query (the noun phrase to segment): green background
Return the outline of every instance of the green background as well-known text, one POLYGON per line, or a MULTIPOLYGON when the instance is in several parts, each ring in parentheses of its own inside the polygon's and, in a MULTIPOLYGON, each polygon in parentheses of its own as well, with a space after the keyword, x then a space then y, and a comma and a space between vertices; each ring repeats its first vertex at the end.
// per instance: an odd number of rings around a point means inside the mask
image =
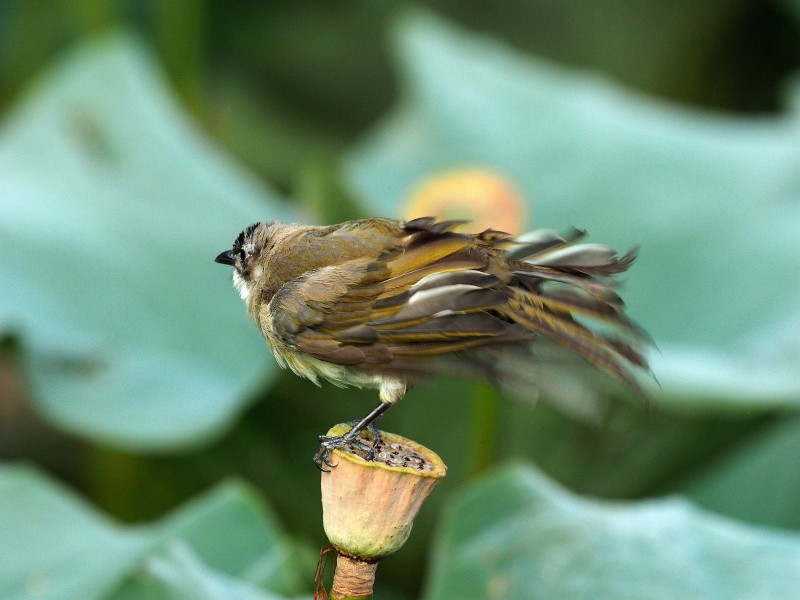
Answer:
POLYGON ((74 0, 63 2, 0 2, 0 538, 0 598, 309 598, 317 552, 323 545, 317 471, 310 465, 316 437, 332 424, 361 416, 375 403, 374 392, 315 386, 278 370, 230 284, 230 273, 211 261, 246 224, 268 218, 323 223, 369 215, 402 216, 409 192, 423 178, 452 168, 479 167, 503 173, 524 193, 530 226, 588 228, 592 241, 642 249, 623 287, 629 311, 654 337, 652 410, 615 398, 597 423, 574 421, 547 404, 516 403, 485 386, 443 379, 414 389, 381 425, 435 449, 451 469, 420 515, 408 544, 379 567, 379 598, 772 598, 800 596, 800 142, 800 89, 793 73, 800 60, 800 5, 796 1, 620 2, 294 2, 244 3, 74 0))

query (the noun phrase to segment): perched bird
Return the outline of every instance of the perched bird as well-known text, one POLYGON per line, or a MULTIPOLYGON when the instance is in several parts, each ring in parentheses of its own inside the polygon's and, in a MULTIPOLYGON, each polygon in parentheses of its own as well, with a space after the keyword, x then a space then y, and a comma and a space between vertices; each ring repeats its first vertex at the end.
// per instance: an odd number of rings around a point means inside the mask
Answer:
POLYGON ((358 438, 421 377, 443 373, 478 375, 517 395, 534 395, 538 389, 555 398, 563 386, 573 395, 576 388, 552 373, 575 357, 638 391, 635 373, 648 367, 640 346, 647 336, 625 315, 622 301, 614 289, 614 276, 628 269, 635 257, 635 250, 620 257, 608 246, 579 242, 585 234, 577 229, 564 236, 542 229, 517 237, 491 229, 475 234, 454 231, 466 221, 440 221, 427 217, 407 221, 373 218, 326 226, 308 226, 267 221, 251 225, 239 234, 231 249, 216 256, 216 262, 233 266, 233 283, 280 365, 318 384, 322 378, 336 385, 377 388, 381 403, 341 438, 323 437, 315 461, 321 469, 333 448, 350 445, 370 455, 372 449, 358 438))

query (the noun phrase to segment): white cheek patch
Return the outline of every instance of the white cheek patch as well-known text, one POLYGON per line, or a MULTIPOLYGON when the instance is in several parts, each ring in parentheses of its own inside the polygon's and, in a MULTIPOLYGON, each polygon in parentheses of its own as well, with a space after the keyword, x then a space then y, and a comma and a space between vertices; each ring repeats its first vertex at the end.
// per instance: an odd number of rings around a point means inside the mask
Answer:
POLYGON ((249 296, 251 291, 249 286, 247 283, 235 269, 233 275, 233 283, 242 300, 246 301, 249 296))

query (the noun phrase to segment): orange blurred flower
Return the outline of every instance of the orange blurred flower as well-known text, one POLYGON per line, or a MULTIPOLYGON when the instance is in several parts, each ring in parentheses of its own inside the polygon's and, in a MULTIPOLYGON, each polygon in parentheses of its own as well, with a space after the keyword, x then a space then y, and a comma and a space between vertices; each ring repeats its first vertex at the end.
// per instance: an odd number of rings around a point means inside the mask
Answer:
POLYGON ((433 216, 443 219, 470 219, 470 224, 462 227, 471 231, 478 231, 491 228, 514 234, 520 234, 525 223, 525 205, 521 194, 516 186, 508 179, 491 170, 473 168, 446 172, 435 175, 421 182, 408 197, 404 214, 406 219, 427 216, 433 216))

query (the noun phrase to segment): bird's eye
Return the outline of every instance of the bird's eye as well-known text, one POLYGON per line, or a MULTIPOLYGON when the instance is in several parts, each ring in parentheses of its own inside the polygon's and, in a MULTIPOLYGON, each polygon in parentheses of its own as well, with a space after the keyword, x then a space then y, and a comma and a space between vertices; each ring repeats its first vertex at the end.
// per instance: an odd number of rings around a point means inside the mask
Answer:
POLYGON ((241 261, 244 261, 245 257, 245 251, 243 248, 239 248, 238 252, 237 253, 241 261))

